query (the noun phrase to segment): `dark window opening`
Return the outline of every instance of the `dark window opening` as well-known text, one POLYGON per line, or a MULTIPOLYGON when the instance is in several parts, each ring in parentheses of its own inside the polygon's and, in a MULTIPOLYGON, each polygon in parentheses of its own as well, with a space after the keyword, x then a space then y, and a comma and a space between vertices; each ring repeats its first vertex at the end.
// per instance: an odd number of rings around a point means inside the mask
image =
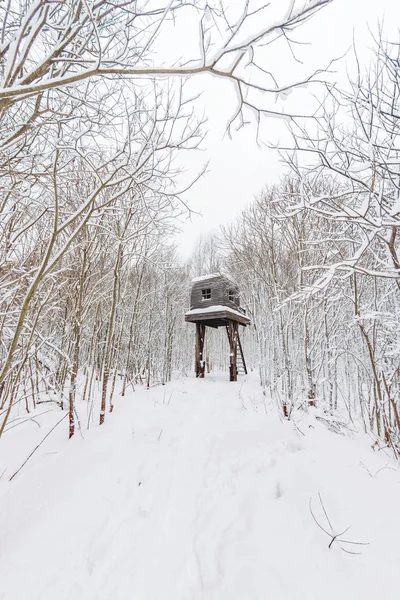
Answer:
POLYGON ((211 299, 211 288, 201 289, 202 295, 202 300, 206 300, 211 299))
POLYGON ((235 298, 236 295, 234 290, 229 290, 228 294, 229 300, 230 302, 234 302, 235 298))

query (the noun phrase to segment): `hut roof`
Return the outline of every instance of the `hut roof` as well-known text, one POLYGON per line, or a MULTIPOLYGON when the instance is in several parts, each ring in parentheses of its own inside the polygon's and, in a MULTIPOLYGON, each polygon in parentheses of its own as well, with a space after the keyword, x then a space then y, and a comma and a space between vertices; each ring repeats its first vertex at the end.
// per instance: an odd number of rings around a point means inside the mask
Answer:
POLYGON ((220 277, 222 275, 219 273, 214 273, 212 274, 204 275, 196 277, 192 279, 192 283, 194 283, 204 281, 206 280, 220 277))
POLYGON ((191 283, 193 284, 197 283, 204 282, 215 279, 222 279, 227 281, 231 283, 235 286, 237 287, 237 284, 228 276, 222 273, 212 273, 214 274, 209 274, 196 277, 192 279, 191 283))

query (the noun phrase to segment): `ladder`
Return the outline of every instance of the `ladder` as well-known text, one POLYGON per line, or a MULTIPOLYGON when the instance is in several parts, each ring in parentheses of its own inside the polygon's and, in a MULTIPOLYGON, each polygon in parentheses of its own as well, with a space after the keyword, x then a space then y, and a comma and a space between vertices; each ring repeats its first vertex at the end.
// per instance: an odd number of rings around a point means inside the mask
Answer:
POLYGON ((246 374, 247 376, 247 369, 242 347, 239 335, 239 332, 237 332, 237 363, 236 361, 237 369, 237 373, 246 374))
MULTIPOLYGON (((235 351, 236 357, 236 375, 240 373, 241 374, 247 374, 247 368, 241 343, 238 329, 236 324, 235 336, 236 340, 236 347, 235 351)), ((232 338, 231 340, 232 333, 230 333, 229 326, 227 326, 226 331, 227 329, 228 339, 232 348, 232 338)))

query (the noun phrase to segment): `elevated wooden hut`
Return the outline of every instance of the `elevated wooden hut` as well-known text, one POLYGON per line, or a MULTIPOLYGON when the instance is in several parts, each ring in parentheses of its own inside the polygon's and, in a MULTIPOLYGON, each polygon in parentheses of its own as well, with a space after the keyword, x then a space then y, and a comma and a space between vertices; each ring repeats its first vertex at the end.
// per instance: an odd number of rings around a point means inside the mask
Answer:
POLYGON ((236 283, 223 274, 216 273, 195 278, 192 282, 190 309, 185 315, 185 321, 196 323, 196 376, 203 378, 205 373, 203 354, 206 327, 218 328, 222 326, 226 328, 230 347, 230 381, 236 381, 238 371, 241 366, 246 374, 247 370, 239 334, 239 325, 246 326, 251 322, 244 310, 240 305, 239 289, 236 283))

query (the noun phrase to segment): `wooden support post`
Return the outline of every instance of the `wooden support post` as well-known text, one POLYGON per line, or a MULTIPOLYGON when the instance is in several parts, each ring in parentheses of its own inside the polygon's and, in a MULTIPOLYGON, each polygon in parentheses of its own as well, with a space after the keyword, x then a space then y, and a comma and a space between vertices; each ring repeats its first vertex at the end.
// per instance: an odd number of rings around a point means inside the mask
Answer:
POLYGON ((204 345, 205 337, 205 332, 206 326, 200 323, 196 323, 196 342, 195 355, 196 373, 196 377, 204 378, 205 372, 205 362, 203 356, 204 345))
POLYGON ((229 320, 227 327, 228 336, 230 348, 230 381, 237 381, 237 361, 238 327, 238 323, 234 321, 229 320))

